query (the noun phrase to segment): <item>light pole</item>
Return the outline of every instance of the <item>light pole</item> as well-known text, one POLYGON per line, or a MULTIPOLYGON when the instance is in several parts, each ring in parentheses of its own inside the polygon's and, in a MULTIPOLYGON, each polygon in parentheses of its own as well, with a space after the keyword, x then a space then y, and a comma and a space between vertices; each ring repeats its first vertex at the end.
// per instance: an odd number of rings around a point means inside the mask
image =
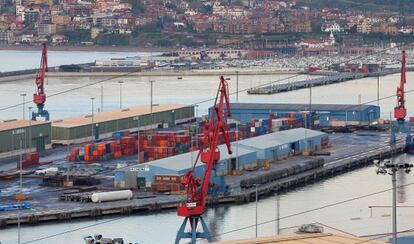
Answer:
POLYGON ((94 101, 95 97, 91 97, 90 100, 91 98, 91 131, 92 141, 94 138, 94 101))
POLYGON ((156 81, 152 80, 149 80, 150 86, 150 109, 151 115, 152 117, 153 107, 153 83, 156 81))
POLYGON ((236 101, 238 104, 238 100, 239 86, 239 71, 236 71, 236 101))
POLYGON ((25 101, 26 93, 23 93, 19 95, 21 96, 23 101, 22 105, 24 105, 22 107, 23 111, 22 109, 23 120, 25 120, 25 101))
POLYGON ((101 84, 101 95, 100 93, 101 97, 101 100, 100 98, 101 101, 100 100, 101 103, 101 112, 103 112, 103 84, 101 84))
POLYGON ((258 235, 258 188, 259 184, 256 183, 255 186, 255 236, 257 239, 258 235))
POLYGON ((276 234, 279 235, 280 233, 280 198, 278 193, 277 191, 276 200, 276 234))
POLYGON ((154 123, 153 112, 153 84, 155 81, 153 80, 149 80, 150 86, 150 109, 151 121, 152 125, 151 125, 152 127, 154 123))
MULTIPOLYGON (((20 184, 19 188, 19 194, 17 198, 17 199, 19 203, 22 198, 23 200, 22 182, 22 153, 23 147, 22 149, 23 140, 24 139, 20 138, 20 151, 19 170, 19 180, 20 184)), ((18 244, 22 243, 21 242, 21 227, 20 220, 21 222, 20 215, 20 208, 18 208, 18 244)), ((24 135, 25 137, 25 134, 24 135)))
POLYGON ((121 81, 118 81, 118 82, 120 85, 120 109, 122 109, 122 84, 125 82, 121 81))
POLYGON ((377 79, 377 105, 379 106, 380 97, 378 96, 380 96, 379 91, 380 93, 380 78, 378 74, 377 79))
POLYGON ((31 121, 30 117, 32 112, 32 108, 34 108, 30 106, 28 107, 29 111, 29 139, 28 137, 29 141, 29 152, 31 152, 32 145, 31 144, 32 140, 31 129, 31 121))
POLYGON ((137 134, 137 138, 138 144, 137 142, 138 146, 137 144, 138 156, 138 163, 142 163, 140 159, 140 120, 139 116, 138 116, 133 119, 137 120, 137 127, 138 125, 137 134))
POLYGON ((392 202, 393 200, 392 207, 392 219, 393 237, 392 242, 393 244, 397 244, 397 211, 396 202, 397 196, 396 198, 397 193, 396 188, 397 188, 396 183, 396 176, 397 172, 401 170, 405 171, 406 174, 410 173, 411 169, 413 166, 413 164, 405 163, 395 163, 394 164, 393 159, 386 159, 382 161, 376 160, 375 159, 374 163, 377 167, 377 169, 376 173, 385 175, 388 174, 392 176, 392 202))

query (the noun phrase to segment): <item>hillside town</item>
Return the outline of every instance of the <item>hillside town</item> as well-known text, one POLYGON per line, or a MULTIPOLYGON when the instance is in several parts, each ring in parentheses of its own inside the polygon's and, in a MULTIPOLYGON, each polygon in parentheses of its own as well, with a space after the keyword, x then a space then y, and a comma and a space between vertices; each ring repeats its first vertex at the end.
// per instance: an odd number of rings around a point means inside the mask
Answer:
POLYGON ((373 12, 345 9, 314 8, 300 4, 295 1, 255 0, 220 1, 215 0, 131 0, 0 0, 0 45, 30 45, 46 42, 56 45, 127 45, 145 47, 171 47, 175 48, 226 45, 236 42, 239 48, 272 48, 293 46, 298 43, 314 52, 328 51, 334 48, 335 39, 346 45, 361 45, 366 41, 363 35, 369 35, 375 39, 382 36, 412 36, 414 27, 409 21, 404 21, 399 13, 390 11, 373 12), (256 36, 257 44, 239 41, 246 36, 256 36), (333 35, 341 37, 332 39, 333 35))

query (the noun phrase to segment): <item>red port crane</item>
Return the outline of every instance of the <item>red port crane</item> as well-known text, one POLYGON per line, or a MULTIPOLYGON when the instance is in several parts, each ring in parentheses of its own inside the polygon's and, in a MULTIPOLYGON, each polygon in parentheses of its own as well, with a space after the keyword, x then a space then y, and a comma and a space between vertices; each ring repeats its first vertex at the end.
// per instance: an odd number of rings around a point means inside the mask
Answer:
POLYGON ((394 116, 397 120, 400 123, 404 123, 407 113, 405 105, 405 94, 404 86, 406 82, 406 55, 404 49, 402 52, 402 63, 401 74, 400 85, 397 89, 397 94, 396 92, 397 98, 397 105, 394 109, 394 116))
POLYGON ((231 117, 231 112, 229 100, 229 93, 228 84, 222 75, 216 96, 214 105, 209 119, 205 124, 203 130, 204 135, 203 144, 199 151, 195 161, 191 170, 184 175, 181 183, 186 186, 187 192, 187 196, 186 201, 178 206, 177 215, 185 218, 177 234, 175 243, 178 244, 182 238, 187 238, 191 239, 193 244, 196 243, 197 238, 205 238, 211 243, 212 239, 207 226, 202 217, 205 210, 209 187, 211 185, 210 180, 213 168, 220 158, 220 153, 218 146, 220 133, 222 134, 229 154, 232 154, 227 124, 227 117, 231 117), (206 165, 203 179, 196 178, 194 171, 199 158, 206 165), (201 223, 203 232, 197 232, 198 223, 201 223), (188 221, 190 225, 190 232, 184 232, 188 221), (226 106, 226 110, 224 112, 224 106, 226 106))
POLYGON ((47 52, 47 48, 45 43, 43 43, 42 46, 42 54, 40 66, 38 71, 36 75, 35 86, 36 84, 36 92, 33 96, 33 101, 36 105, 38 109, 37 112, 33 112, 32 115, 32 120, 37 120, 38 118, 46 120, 49 120, 50 117, 48 111, 43 109, 45 108, 44 107, 46 99, 46 95, 44 91, 44 85, 45 75, 47 71, 48 73, 47 52))

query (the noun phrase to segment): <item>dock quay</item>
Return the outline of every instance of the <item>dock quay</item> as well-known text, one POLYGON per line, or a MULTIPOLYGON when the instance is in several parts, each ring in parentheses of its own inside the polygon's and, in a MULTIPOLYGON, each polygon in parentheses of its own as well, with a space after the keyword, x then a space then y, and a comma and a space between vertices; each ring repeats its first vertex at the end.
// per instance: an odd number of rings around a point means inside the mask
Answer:
MULTIPOLYGON (((267 172, 276 171, 287 164, 296 164, 310 158, 323 158, 325 162, 324 166, 287 177, 278 179, 258 187, 258 193, 263 196, 282 191, 287 191, 293 188, 344 173, 350 170, 372 164, 373 160, 403 153, 405 148, 405 138, 399 137, 395 146, 391 147, 388 142, 388 133, 365 133, 358 135, 357 133, 347 134, 338 133, 330 135, 331 148, 325 149, 332 154, 324 156, 297 156, 281 161, 273 162, 267 172)), ((79 218, 97 218, 107 215, 126 215, 160 211, 174 208, 185 199, 185 195, 173 195, 155 194, 148 192, 138 192, 132 200, 97 203, 89 203, 66 201, 60 201, 58 196, 69 189, 55 188, 46 192, 38 192, 35 197, 29 197, 37 200, 32 202, 34 208, 30 210, 20 210, 21 223, 33 225, 49 221, 68 221, 79 218)), ((209 198, 209 205, 228 203, 245 203, 253 200, 255 195, 255 188, 240 188, 240 181, 252 177, 263 174, 263 170, 258 169, 251 172, 246 172, 242 175, 224 177, 231 190, 228 195, 209 198)), ((17 225, 17 211, 0 213, 0 228, 17 225)))
MULTIPOLYGON (((312 86, 313 87, 326 85, 348 81, 358 79, 369 77, 376 77, 388 75, 393 74, 400 72, 400 69, 392 68, 376 72, 366 73, 335 72, 323 72, 319 71, 313 72, 302 72, 299 74, 318 75, 323 75, 322 77, 290 82, 287 83, 275 84, 267 86, 249 89, 247 93, 251 95, 268 95, 285 92, 307 88, 312 86)), ((408 68, 407 71, 413 71, 413 68, 408 68)))

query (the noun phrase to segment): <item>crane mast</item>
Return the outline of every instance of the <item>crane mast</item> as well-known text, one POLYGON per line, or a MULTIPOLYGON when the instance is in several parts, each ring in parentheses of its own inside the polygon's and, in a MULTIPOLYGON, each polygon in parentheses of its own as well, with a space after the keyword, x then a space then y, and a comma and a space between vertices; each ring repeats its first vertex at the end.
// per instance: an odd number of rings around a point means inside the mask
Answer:
POLYGON ((178 244, 182 238, 191 238, 193 244, 195 243, 197 238, 203 238, 212 241, 209 231, 202 217, 206 207, 208 192, 211 183, 210 180, 213 168, 220 158, 220 152, 218 147, 220 132, 223 137, 229 154, 232 154, 227 124, 227 117, 231 117, 231 110, 230 106, 228 84, 222 75, 216 96, 214 105, 209 119, 205 124, 203 130, 204 137, 202 146, 199 151, 192 168, 182 179, 182 184, 186 186, 187 190, 187 195, 186 202, 179 205, 177 211, 177 215, 185 218, 177 234, 175 243, 178 244), (202 180, 198 178, 194 175, 194 170, 199 158, 201 162, 206 164, 204 176, 202 180), (184 232, 188 220, 190 224, 191 232, 184 232), (204 232, 197 232, 198 223, 201 223, 204 232), (223 110, 225 105, 226 111, 223 110))
POLYGON ((45 108, 44 107, 46 99, 46 95, 44 91, 44 83, 46 72, 48 72, 47 52, 47 48, 45 43, 43 43, 42 46, 42 53, 40 65, 39 69, 36 75, 35 83, 36 87, 36 93, 33 94, 33 101, 35 105, 36 103, 37 108, 37 112, 33 112, 32 115, 32 120, 36 120, 39 118, 43 119, 47 121, 50 117, 48 111, 43 109, 45 108))
POLYGON ((397 105, 394 109, 394 116, 397 120, 399 124, 404 123, 407 113, 405 105, 405 92, 404 88, 406 81, 406 56, 405 51, 402 51, 402 63, 401 74, 400 85, 397 89, 397 94, 396 92, 397 98, 397 105))

